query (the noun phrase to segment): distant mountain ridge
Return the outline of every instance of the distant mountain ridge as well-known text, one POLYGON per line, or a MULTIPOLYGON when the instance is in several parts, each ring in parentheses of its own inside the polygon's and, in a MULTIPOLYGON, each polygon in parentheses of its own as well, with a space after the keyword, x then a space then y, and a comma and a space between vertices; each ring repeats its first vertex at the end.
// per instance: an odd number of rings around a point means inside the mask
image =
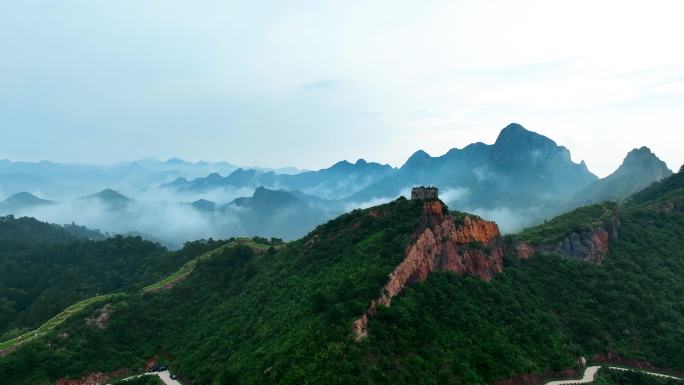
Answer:
MULTIPOLYGON (((194 178, 202 177, 212 173, 231 173, 240 167, 227 162, 212 163, 203 161, 191 162, 175 157, 164 161, 156 159, 144 159, 122 162, 110 165, 99 165, 75 163, 61 163, 46 161, 33 162, 0 160, 0 192, 9 195, 25 191, 33 193, 41 192, 55 199, 71 197, 90 191, 107 188, 134 190, 147 188, 171 181, 179 177, 194 178)), ((292 167, 273 169, 248 167, 263 172, 274 171, 284 174, 294 174, 303 171, 292 167)))
POLYGON ((20 192, 10 196, 0 203, 0 213, 15 213, 30 208, 41 206, 52 205, 58 202, 39 198, 32 194, 27 192, 20 192))
MULTIPOLYGON (((665 164, 646 148, 633 151, 625 160, 625 164, 608 177, 600 180, 590 172, 584 162, 574 163, 568 149, 545 136, 528 130, 513 122, 501 130, 494 143, 475 142, 462 148, 454 148, 439 156, 433 156, 422 150, 415 151, 400 168, 361 159, 351 162, 344 160, 322 169, 293 174, 254 168, 240 168, 228 163, 187 162, 176 157, 163 161, 147 159, 108 166, 66 165, 47 162, 32 163, 0 161, 0 192, 5 193, 23 185, 31 185, 27 192, 40 191, 41 195, 65 204, 49 210, 50 216, 42 216, 39 201, 25 202, 24 206, 5 204, 5 213, 16 213, 31 207, 32 211, 24 213, 57 222, 78 221, 81 209, 91 208, 88 225, 116 233, 143 231, 148 239, 169 240, 153 232, 162 230, 150 224, 150 216, 169 218, 175 215, 196 225, 186 240, 200 236, 215 237, 219 234, 239 236, 266 235, 288 239, 299 237, 325 221, 350 210, 372 206, 408 195, 411 187, 418 185, 436 185, 440 190, 440 198, 453 208, 474 213, 497 222, 504 233, 522 229, 584 204, 608 200, 618 201, 671 173, 665 164), (91 187, 75 185, 85 177, 94 179, 91 187), (303 211, 305 220, 298 220, 294 214, 298 210, 303 211), (2 172, 15 171, 14 177, 4 179, 2 172), (56 197, 40 188, 59 192, 56 197), (46 176, 60 177, 55 182, 46 176), (143 223, 144 230, 134 223, 143 223), (86 195, 99 190, 98 194, 86 195)), ((189 234, 188 226, 178 226, 189 234)))
POLYGON ((605 178, 595 181, 582 190, 574 197, 573 197, 569 206, 574 207, 605 201, 614 201, 619 202, 631 195, 649 186, 651 183, 659 181, 673 174, 666 164, 661 160, 647 147, 643 147, 633 150, 628 153, 623 162, 616 171, 605 178))
MULTIPOLYGON (((568 199, 581 189, 598 179, 595 175, 590 172, 584 162, 574 163, 568 150, 545 136, 527 130, 521 125, 514 123, 507 126, 501 131, 494 144, 474 143, 460 149, 452 149, 442 156, 433 157, 421 150, 416 152, 396 172, 344 199, 349 202, 365 202, 384 198, 391 199, 406 193, 412 185, 438 185, 442 198, 452 207, 488 216, 492 210, 510 217, 512 212, 521 212, 533 222, 552 215, 559 203, 568 199)), ((493 218, 505 225, 503 218, 493 218)))
POLYGON ((111 210, 120 210, 125 208, 125 207, 134 200, 112 189, 105 189, 94 194, 82 197, 80 201, 97 201, 103 204, 107 208, 111 210))
POLYGON ((315 171, 308 171, 293 175, 287 174, 277 174, 271 171, 263 172, 252 169, 238 169, 224 177, 217 173, 213 173, 205 177, 189 180, 185 178, 179 178, 170 183, 162 185, 162 187, 185 191, 201 192, 225 187, 238 188, 246 187, 253 188, 263 186, 273 189, 299 190, 306 193, 329 199, 340 199, 392 173, 395 169, 390 166, 358 159, 354 164, 347 161, 341 161, 328 168, 315 171))

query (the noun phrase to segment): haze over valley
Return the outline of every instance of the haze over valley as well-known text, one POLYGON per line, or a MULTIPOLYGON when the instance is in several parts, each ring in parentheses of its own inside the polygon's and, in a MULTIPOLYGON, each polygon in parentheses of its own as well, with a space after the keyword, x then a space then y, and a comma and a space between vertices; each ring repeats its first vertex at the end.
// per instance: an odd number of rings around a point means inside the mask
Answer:
POLYGON ((68 0, 53 2, 25 0, 0 3, 0 385, 676 385, 684 382, 684 97, 683 2, 679 0, 626 1, 454 0, 284 1, 68 0))

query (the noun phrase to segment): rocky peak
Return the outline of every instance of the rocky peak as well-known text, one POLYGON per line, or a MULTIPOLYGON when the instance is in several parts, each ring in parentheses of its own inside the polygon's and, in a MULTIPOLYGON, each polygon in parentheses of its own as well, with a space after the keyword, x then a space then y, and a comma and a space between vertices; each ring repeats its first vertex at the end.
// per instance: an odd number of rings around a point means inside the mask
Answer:
POLYGON ((419 168, 425 166, 430 161, 431 157, 428 153, 423 150, 418 150, 411 156, 401 168, 406 169, 419 168))
POLYGON ((559 154, 570 161, 570 156, 569 152, 565 147, 559 146, 552 140, 547 137, 526 129, 521 125, 513 122, 502 130, 492 148, 492 160, 502 162, 541 161, 550 155, 559 154))
POLYGON ((513 246, 513 252, 519 259, 526 259, 538 253, 547 254, 556 254, 568 259, 577 259, 598 264, 601 264, 610 251, 611 244, 617 240, 619 235, 620 222, 616 212, 613 217, 601 224, 597 225, 590 229, 572 232, 556 242, 552 242, 534 245, 525 241, 516 242, 513 246))
POLYGON ((654 154, 649 148, 645 146, 637 149, 634 149, 628 153, 620 167, 615 172, 616 175, 630 173, 638 173, 649 179, 656 180, 660 180, 672 174, 672 171, 668 169, 667 165, 654 154))
POLYGON ((499 229, 495 223, 466 215, 458 220, 449 213, 444 204, 439 200, 426 202, 418 225, 405 252, 403 261, 390 274, 380 297, 372 301, 366 313, 354 323, 354 332, 357 340, 366 336, 369 317, 373 315, 378 305, 389 306, 392 299, 411 283, 425 281, 434 271, 449 271, 461 274, 470 274, 487 281, 503 270, 503 249, 499 229))

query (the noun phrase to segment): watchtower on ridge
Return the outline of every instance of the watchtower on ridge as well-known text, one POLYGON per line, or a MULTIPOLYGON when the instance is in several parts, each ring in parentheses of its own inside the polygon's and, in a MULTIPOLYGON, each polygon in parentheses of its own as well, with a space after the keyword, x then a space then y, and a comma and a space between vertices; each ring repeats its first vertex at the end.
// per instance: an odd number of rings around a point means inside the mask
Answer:
POLYGON ((433 186, 421 186, 412 188, 411 195, 411 200, 415 200, 438 199, 438 188, 433 186))

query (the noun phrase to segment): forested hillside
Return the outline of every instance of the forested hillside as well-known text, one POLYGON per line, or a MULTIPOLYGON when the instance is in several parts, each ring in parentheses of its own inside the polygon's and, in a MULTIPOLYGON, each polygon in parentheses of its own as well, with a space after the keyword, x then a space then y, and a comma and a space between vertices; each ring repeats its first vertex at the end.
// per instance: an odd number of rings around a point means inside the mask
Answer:
MULTIPOLYGON (((93 371, 109 373, 119 369, 141 370, 146 359, 158 355, 168 362, 171 369, 196 385, 227 384, 489 384, 521 374, 554 371, 575 367, 578 358, 608 353, 649 362, 658 367, 684 370, 684 237, 683 174, 679 173, 634 196, 623 206, 606 205, 577 211, 508 239, 504 270, 487 282, 477 276, 440 272, 432 273, 425 282, 407 285, 388 307, 380 306, 370 318, 367 338, 354 339, 352 323, 382 291, 390 273, 402 260, 417 228, 434 226, 429 217, 421 216, 422 202, 401 200, 382 206, 350 213, 317 228, 314 232, 279 251, 257 254, 245 247, 228 248, 215 257, 199 264, 191 276, 168 291, 127 296, 108 305, 109 320, 102 328, 85 321, 101 313, 102 304, 90 308, 58 328, 49 337, 25 345, 0 360, 0 381, 13 384, 48 384, 62 377, 79 377, 93 371), (607 213, 618 216, 618 235, 600 263, 540 253, 517 259, 514 242, 544 243, 600 224, 607 213)), ((491 253, 483 243, 471 242, 465 248, 491 253)), ((452 216, 458 227, 466 225, 463 214, 452 216)))
POLYGON ((3 217, 0 223, 0 342, 38 326, 73 303, 97 294, 136 290, 160 279, 172 272, 193 256, 217 245, 216 241, 187 243, 185 248, 177 252, 170 252, 161 246, 137 237, 126 237, 118 236, 98 241, 89 240, 83 236, 89 234, 89 230, 75 225, 59 226, 37 221, 31 218, 21 218, 3 217))

